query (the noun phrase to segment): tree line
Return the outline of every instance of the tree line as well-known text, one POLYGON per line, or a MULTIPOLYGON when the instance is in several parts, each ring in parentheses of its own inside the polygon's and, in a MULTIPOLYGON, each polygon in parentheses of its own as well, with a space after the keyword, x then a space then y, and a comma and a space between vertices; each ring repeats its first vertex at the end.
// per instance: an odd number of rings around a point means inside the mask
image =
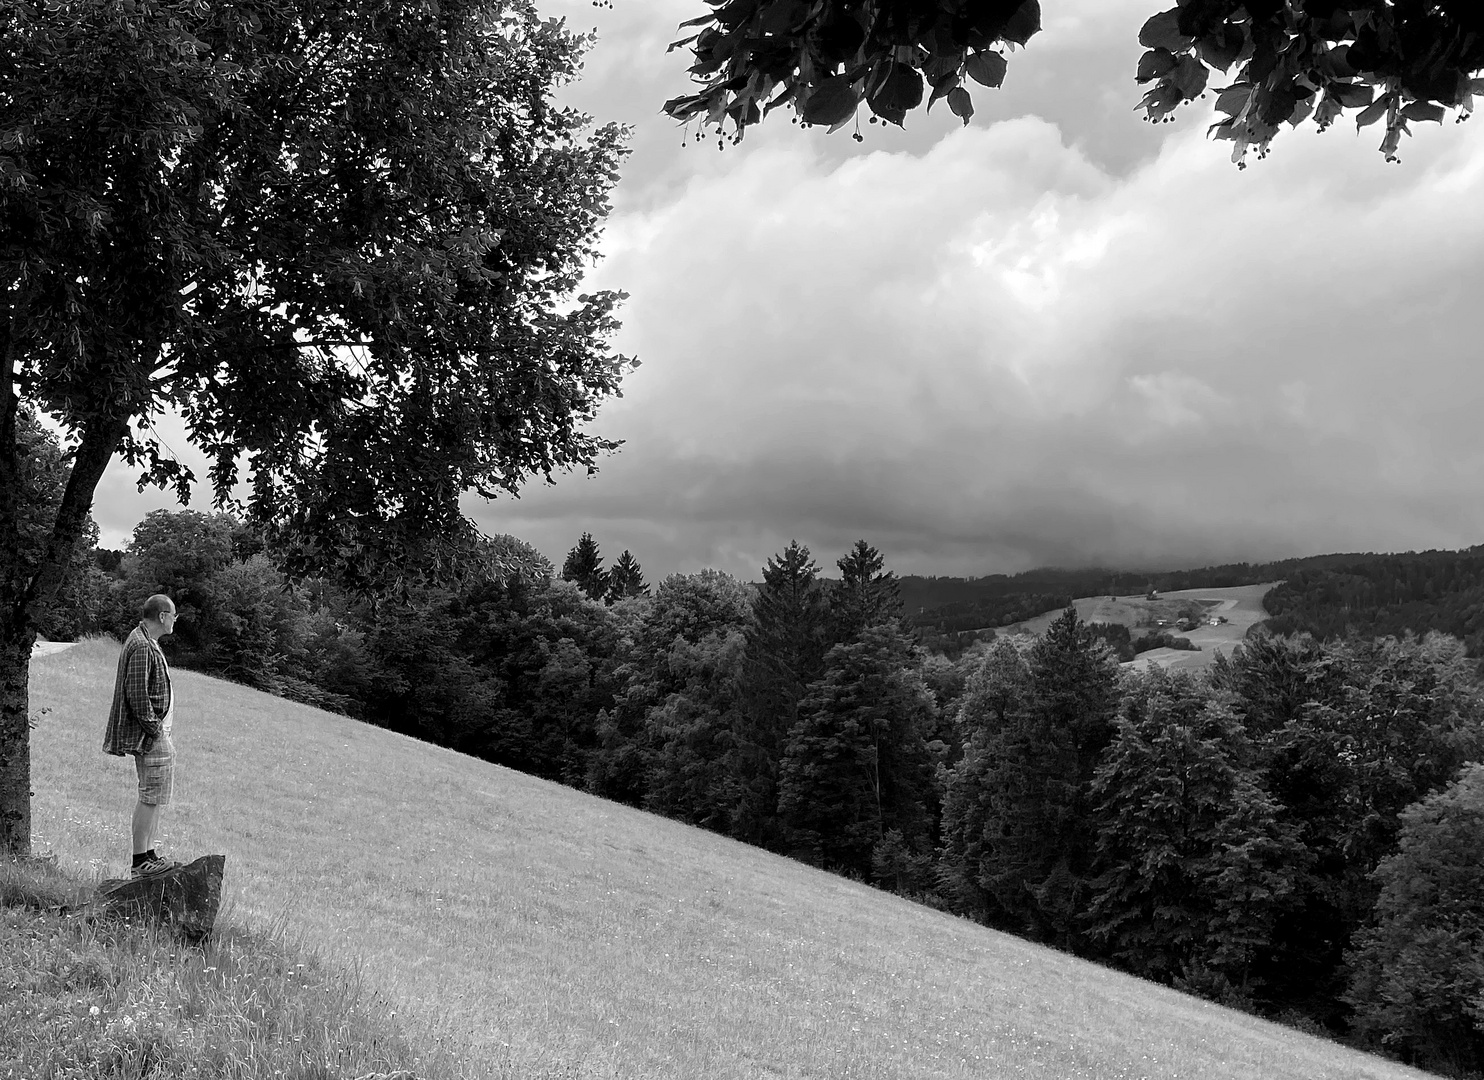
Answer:
POLYGON ((1394 635, 1420 627, 1434 628, 1463 640, 1471 657, 1484 657, 1484 545, 1463 550, 1352 557, 1336 565, 1306 568, 1294 573, 1264 598, 1264 606, 1270 617, 1265 623, 1273 632, 1283 634, 1305 632, 1327 640, 1354 634, 1365 636, 1394 635))
POLYGON ((923 648, 904 614, 899 583, 875 548, 860 540, 826 578, 807 548, 794 542, 769 560, 753 584, 714 570, 668 575, 651 587, 628 552, 605 569, 596 540, 584 534, 561 571, 515 538, 486 540, 489 572, 375 602, 313 579, 290 591, 253 532, 224 515, 155 511, 140 523, 124 553, 99 552, 74 584, 70 629, 126 630, 143 595, 165 589, 182 615, 168 649, 182 662, 754 844, 967 917, 1209 998, 1458 1074, 1484 1067, 1477 1001, 1483 987, 1484 865, 1484 768, 1484 698, 1460 642, 1438 634, 1381 639, 1256 636, 1202 675, 1122 670, 1100 627, 1084 624, 1070 606, 1042 637, 1002 636, 949 656, 923 648))

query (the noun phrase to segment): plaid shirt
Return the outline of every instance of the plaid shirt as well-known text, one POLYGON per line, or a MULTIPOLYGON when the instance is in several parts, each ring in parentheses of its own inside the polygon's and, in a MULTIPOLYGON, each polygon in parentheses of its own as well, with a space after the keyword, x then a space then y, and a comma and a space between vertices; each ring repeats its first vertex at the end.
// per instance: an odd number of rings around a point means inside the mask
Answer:
POLYGON ((172 702, 172 687, 167 663, 159 646, 145 631, 142 623, 126 639, 119 657, 114 694, 102 748, 105 753, 120 756, 138 752, 141 741, 146 735, 157 738, 172 702))

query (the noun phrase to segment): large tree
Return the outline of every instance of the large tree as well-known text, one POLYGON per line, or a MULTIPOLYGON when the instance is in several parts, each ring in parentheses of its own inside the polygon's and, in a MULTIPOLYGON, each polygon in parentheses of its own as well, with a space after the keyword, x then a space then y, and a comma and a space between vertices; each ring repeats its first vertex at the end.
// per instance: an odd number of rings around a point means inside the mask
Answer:
POLYGON ((608 592, 610 583, 610 572, 602 568, 603 559, 598 545, 589 532, 584 532, 575 546, 568 552, 562 568, 561 578, 576 584, 590 599, 601 600, 608 592))
POLYGON ((594 794, 649 807, 715 828, 722 828, 733 798, 728 760, 740 668, 752 612, 752 588, 718 570, 706 569, 691 575, 671 574, 661 582, 650 599, 636 602, 638 619, 626 635, 615 677, 620 683, 611 707, 597 718, 597 747, 588 765, 587 788, 594 794))
POLYGON ((980 919, 1015 925, 1008 912, 994 900, 992 886, 999 869, 997 843, 1001 828, 998 788, 1000 777, 999 743, 1028 706, 1031 692, 1031 672, 1020 649, 1009 638, 999 638, 979 656, 967 678, 964 693, 954 713, 957 736, 964 749, 961 759, 941 771, 942 812, 938 875, 940 890, 955 909, 980 919))
POLYGON ((610 604, 622 600, 648 595, 650 588, 644 579, 641 565, 628 549, 624 549, 608 573, 606 601, 610 604))
POLYGON ((606 346, 618 294, 572 295, 590 257, 624 147, 620 128, 586 131, 587 118, 552 103, 552 89, 576 75, 585 39, 539 17, 529 0, 265 0, 251 4, 180 0, 37 0, 0 6, 0 846, 24 853, 30 844, 27 677, 36 613, 57 593, 106 465, 118 453, 149 481, 186 490, 194 479, 158 437, 152 421, 166 408, 182 414, 191 440, 212 462, 210 481, 220 503, 243 481, 251 491, 240 511, 264 529, 292 573, 332 569, 365 586, 410 566, 438 572, 472 530, 459 511, 460 494, 515 492, 529 476, 593 464, 613 444, 581 430, 629 365, 606 346), (24 565, 15 556, 24 512, 17 424, 23 402, 64 432, 72 466, 40 560, 24 565))
POLYGON ((1484 1062, 1484 766, 1470 763, 1450 786, 1409 806, 1402 812, 1399 849, 1379 864, 1373 877, 1381 889, 1375 907, 1375 925, 1357 936, 1355 951, 1349 956, 1350 984, 1344 999, 1356 1009, 1356 1030, 1422 1067, 1462 1075, 1477 1075, 1484 1062))
MULTIPOLYGON (((1484 66, 1484 7, 1475 0, 1182 0, 1145 21, 1137 37, 1145 49, 1134 77, 1149 88, 1142 101, 1149 120, 1160 121, 1207 90, 1213 72, 1226 79, 1215 104, 1226 117, 1211 128, 1213 136, 1234 141, 1233 160, 1241 162, 1251 147, 1263 155, 1280 127, 1312 120, 1322 129, 1349 111, 1361 127, 1385 121, 1381 150, 1391 159, 1412 121, 1441 121, 1451 108, 1466 116, 1483 84, 1472 76, 1484 66)), ((697 90, 666 102, 669 115, 731 131, 736 139, 780 104, 791 104, 802 122, 836 129, 853 122, 862 103, 882 121, 901 124, 908 113, 941 100, 967 124, 973 113, 970 83, 998 88, 1007 74, 1007 55, 1042 29, 1041 0, 710 0, 711 10, 682 25, 700 28, 671 46, 690 46, 697 90)))
POLYGON ((807 547, 793 540, 783 552, 768 559, 754 597, 752 622, 748 632, 735 760, 740 801, 734 819, 735 836, 748 842, 776 848, 781 846, 782 838, 777 817, 777 778, 788 734, 800 718, 800 705, 812 683, 823 674, 825 655, 829 647, 827 596, 818 568, 807 547))
POLYGON ((831 644, 855 641, 867 627, 900 620, 903 614, 899 583, 894 572, 884 569, 884 556, 863 539, 857 541, 849 551, 836 562, 842 576, 839 581, 831 583, 828 592, 831 644))
POLYGON ((920 674, 920 654, 914 643, 891 621, 865 627, 853 640, 837 644, 826 654, 823 673, 800 704, 801 717, 789 733, 778 773, 778 809, 793 853, 814 864, 862 877, 895 878, 901 863, 930 850, 932 762, 926 741, 935 716, 933 699, 920 674))
POLYGON ((1017 708, 1008 709, 987 747, 987 768, 975 778, 983 789, 980 814, 983 848, 978 860, 978 883, 1011 927, 1066 949, 1081 944, 1080 916, 1090 895, 1095 851, 1090 787, 1101 755, 1114 736, 1118 691, 1118 664, 1097 636, 1080 620, 1074 607, 1068 607, 1027 653, 1027 683, 1017 708))
POLYGON ((1117 736, 1099 764, 1091 787, 1098 852, 1095 894, 1084 915, 1093 939, 1127 970, 1232 1002, 1250 1001, 1249 972, 1254 955, 1269 941, 1274 920, 1291 893, 1305 854, 1294 827, 1279 823, 1279 806, 1263 787, 1250 741, 1227 701, 1189 673, 1171 674, 1153 666, 1125 682, 1117 736))

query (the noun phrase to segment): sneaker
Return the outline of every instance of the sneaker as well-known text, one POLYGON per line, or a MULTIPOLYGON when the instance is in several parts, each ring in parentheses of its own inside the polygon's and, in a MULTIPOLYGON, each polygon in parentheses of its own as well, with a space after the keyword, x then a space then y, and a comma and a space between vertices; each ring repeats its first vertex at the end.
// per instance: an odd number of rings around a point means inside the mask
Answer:
POLYGON ((180 863, 158 856, 130 869, 130 879, 137 880, 155 878, 179 867, 180 863))

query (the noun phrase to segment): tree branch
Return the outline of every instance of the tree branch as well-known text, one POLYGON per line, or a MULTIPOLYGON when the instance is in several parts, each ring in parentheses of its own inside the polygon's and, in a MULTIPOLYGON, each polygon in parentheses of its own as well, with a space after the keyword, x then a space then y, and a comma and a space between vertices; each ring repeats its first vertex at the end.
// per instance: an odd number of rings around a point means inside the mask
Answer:
POLYGON ((27 623, 41 606, 54 598, 62 586, 66 571, 85 526, 92 505, 94 492, 114 452, 128 430, 128 419, 123 417, 99 416, 88 424, 75 454, 67 485, 41 563, 24 593, 17 614, 22 622, 27 623))

